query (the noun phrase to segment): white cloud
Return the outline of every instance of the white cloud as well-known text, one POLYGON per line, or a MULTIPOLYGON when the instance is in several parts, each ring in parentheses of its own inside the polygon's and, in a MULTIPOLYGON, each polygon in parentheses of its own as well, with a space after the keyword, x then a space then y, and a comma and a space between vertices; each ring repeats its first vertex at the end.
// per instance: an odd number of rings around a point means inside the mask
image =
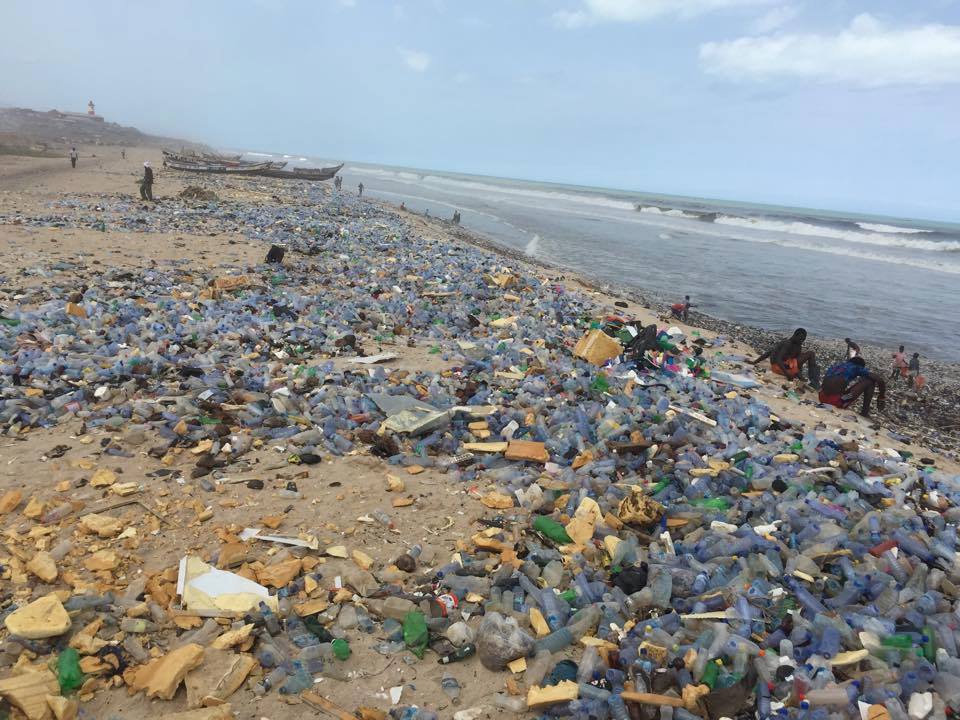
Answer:
POLYGON ((398 48, 405 64, 411 69, 417 72, 425 72, 431 63, 431 58, 427 53, 420 51, 398 48))
POLYGON ((582 0, 582 7, 574 10, 560 10, 554 13, 552 17, 554 23, 560 27, 572 29, 599 22, 643 22, 666 16, 677 16, 683 18, 690 18, 707 13, 729 9, 772 4, 776 0, 582 0))
POLYGON ((700 48, 701 65, 707 73, 738 81, 767 80, 784 77, 843 83, 864 87, 877 87, 889 85, 934 85, 960 82, 960 26, 933 24, 909 28, 888 28, 870 14, 861 14, 852 21, 849 27, 834 35, 808 34, 782 34, 758 37, 743 37, 730 41, 705 43, 700 48))
POLYGON ((769 33, 787 24, 799 15, 800 10, 799 7, 792 5, 781 5, 773 8, 753 22, 751 28, 754 33, 769 33))

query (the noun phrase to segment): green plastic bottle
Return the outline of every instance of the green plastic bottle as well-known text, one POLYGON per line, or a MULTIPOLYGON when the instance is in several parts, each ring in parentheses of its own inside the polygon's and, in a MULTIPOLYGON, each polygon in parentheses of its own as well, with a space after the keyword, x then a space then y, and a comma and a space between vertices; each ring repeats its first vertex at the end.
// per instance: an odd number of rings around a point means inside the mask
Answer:
POLYGON ((651 489, 648 494, 652 496, 667 488, 670 484, 670 480, 664 479, 657 482, 651 489))
POLYGON ((595 391, 601 392, 605 392, 609 390, 609 384, 607 380, 606 376, 601 374, 596 377, 591 384, 591 389, 595 391))
POLYGON ((67 648, 58 655, 57 663, 58 681, 62 694, 67 694, 80 688, 84 681, 84 677, 79 664, 79 654, 77 650, 73 648, 67 648))
POLYGON ((930 662, 934 662, 936 655, 936 644, 933 631, 929 626, 925 626, 923 630, 926 640, 923 644, 923 656, 930 662))
POLYGON ((429 639, 429 634, 424 615, 418 611, 410 611, 405 617, 402 625, 404 641, 407 647, 419 658, 423 658, 429 639))
POLYGON ((882 638, 881 644, 886 647, 896 648, 904 650, 908 650, 914 645, 914 640, 911 635, 903 633, 898 633, 882 638))
POLYGON ((563 544, 572 544, 573 541, 567 533, 563 525, 549 517, 541 515, 534 519, 533 528, 555 542, 563 544))
POLYGON ((712 689, 716 686, 720 670, 720 663, 716 660, 711 660, 706 665, 701 681, 702 684, 705 684, 712 689))
POLYGON ((347 660, 351 654, 351 649, 348 642, 342 638, 338 638, 333 640, 331 644, 334 655, 338 660, 343 661, 347 660))
POLYGON ((720 510, 725 510, 729 509, 729 502, 724 498, 700 498, 689 501, 696 507, 720 510))

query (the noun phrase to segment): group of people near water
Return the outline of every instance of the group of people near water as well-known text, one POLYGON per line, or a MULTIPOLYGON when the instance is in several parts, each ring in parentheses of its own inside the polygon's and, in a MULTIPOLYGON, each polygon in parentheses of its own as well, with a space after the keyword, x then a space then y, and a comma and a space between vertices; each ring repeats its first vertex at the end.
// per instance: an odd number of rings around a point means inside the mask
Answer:
MULTIPOLYGON (((849 408, 861 399, 861 414, 869 417, 871 404, 876 393, 876 406, 882 412, 885 407, 887 381, 894 382, 900 379, 910 384, 919 394, 926 382, 920 371, 919 353, 915 352, 908 362, 903 344, 892 356, 892 367, 889 379, 869 369, 858 344, 849 338, 845 338, 846 358, 828 367, 822 379, 814 350, 803 349, 808 334, 804 328, 798 328, 791 337, 783 339, 750 363, 755 366, 768 358, 772 372, 788 379, 799 379, 804 368, 810 386, 819 391, 819 402, 841 408, 849 408)), ((686 295, 683 301, 670 305, 671 315, 678 320, 687 322, 692 305, 690 296, 686 295)))
MULTIPOLYGON (((800 378, 802 369, 806 368, 808 384, 819 391, 819 402, 841 408, 847 408, 855 404, 858 399, 863 399, 860 412, 864 416, 869 416, 871 403, 876 392, 876 406, 880 411, 884 411, 887 380, 882 375, 869 369, 858 345, 846 337, 847 355, 845 359, 830 366, 821 379, 814 351, 804 349, 803 345, 807 337, 806 329, 799 328, 788 338, 782 340, 750 363, 756 365, 768 358, 772 372, 790 379, 800 378)), ((893 354, 893 370, 889 379, 893 381, 899 378, 910 379, 915 390, 919 392, 926 382, 920 372, 919 353, 914 353, 908 364, 902 345, 897 352, 893 354)))

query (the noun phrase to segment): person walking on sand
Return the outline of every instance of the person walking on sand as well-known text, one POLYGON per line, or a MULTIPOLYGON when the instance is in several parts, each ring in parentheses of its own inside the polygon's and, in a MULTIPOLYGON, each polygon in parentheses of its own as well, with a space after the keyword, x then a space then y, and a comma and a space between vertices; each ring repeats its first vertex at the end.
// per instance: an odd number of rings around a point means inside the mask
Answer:
POLYGON ((688 322, 689 310, 692 306, 689 295, 686 295, 683 302, 676 303, 671 306, 671 312, 674 318, 679 319, 684 322, 688 322))
POLYGON ((361 181, 358 185, 359 197, 362 197, 364 188, 364 186, 362 182, 361 181))
POLYGON ((125 160, 125 149, 121 149, 121 158, 125 160))
POLYGON ((78 153, 75 147, 71 147, 69 154, 69 158, 71 163, 72 168, 76 168, 78 157, 78 153))
POLYGON ((865 417, 869 417, 871 403, 875 389, 878 390, 877 407, 882 413, 885 407, 886 384, 882 377, 867 368, 865 360, 858 356, 836 364, 827 369, 819 395, 819 402, 841 408, 846 408, 852 405, 859 397, 863 397, 860 414, 865 417))
POLYGON ((905 346, 900 345, 898 351, 892 354, 892 366, 890 379, 894 380, 898 377, 906 378, 908 375, 908 363, 905 354, 905 346))
POLYGON ((806 329, 798 328, 790 338, 783 339, 772 348, 750 363, 756 365, 769 357, 771 369, 775 374, 791 379, 799 378, 801 369, 806 365, 809 383, 814 389, 818 388, 820 383, 820 375, 814 351, 803 351, 803 344, 807 337, 806 329))
POLYGON ((145 200, 154 201, 152 193, 152 186, 154 178, 152 168, 149 161, 144 161, 144 173, 140 185, 140 189, 141 199, 145 200))

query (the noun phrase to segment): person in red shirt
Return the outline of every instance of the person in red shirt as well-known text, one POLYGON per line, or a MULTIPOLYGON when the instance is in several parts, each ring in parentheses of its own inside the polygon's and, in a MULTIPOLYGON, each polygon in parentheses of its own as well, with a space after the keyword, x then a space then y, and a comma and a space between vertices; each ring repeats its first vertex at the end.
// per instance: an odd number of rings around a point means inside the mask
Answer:
POLYGON ((895 380, 898 376, 906 378, 908 375, 908 363, 904 352, 905 348, 902 344, 896 353, 893 353, 892 358, 893 359, 892 368, 890 379, 895 380))

